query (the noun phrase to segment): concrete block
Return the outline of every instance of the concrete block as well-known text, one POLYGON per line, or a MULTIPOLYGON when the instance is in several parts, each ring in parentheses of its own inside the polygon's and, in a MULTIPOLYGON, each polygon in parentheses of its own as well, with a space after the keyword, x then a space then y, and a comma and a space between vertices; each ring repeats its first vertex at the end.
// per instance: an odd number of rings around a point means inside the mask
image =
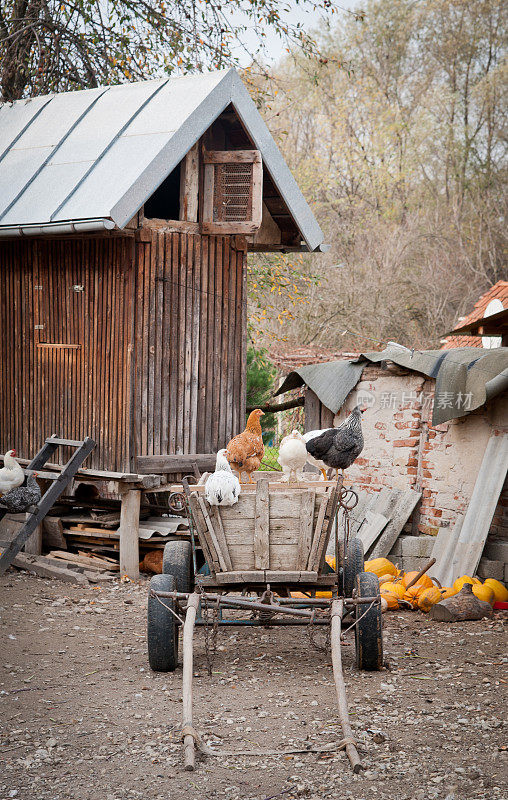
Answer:
POLYGON ((505 565, 502 561, 490 560, 486 558, 481 558, 478 566, 477 573, 476 573, 478 577, 484 579, 489 578, 493 578, 500 581, 504 580, 505 565))
POLYGON ((500 561, 508 565, 508 542, 504 542, 500 541, 496 542, 487 542, 483 552, 484 557, 493 561, 500 561))
POLYGON ((422 535, 420 536, 404 536, 399 538, 401 545, 402 556, 407 557, 430 558, 436 539, 432 536, 422 535))
POLYGON ((504 583, 508 585, 508 565, 507 563, 504 567, 504 583))
POLYGON ((399 564, 400 568, 407 572, 412 571, 418 571, 422 569, 426 564, 428 562, 428 558, 421 558, 413 556, 405 556, 399 559, 399 564))
POLYGON ((388 557, 391 561, 392 557, 403 555, 402 554, 402 545, 400 537, 398 538, 394 544, 388 555, 388 557))

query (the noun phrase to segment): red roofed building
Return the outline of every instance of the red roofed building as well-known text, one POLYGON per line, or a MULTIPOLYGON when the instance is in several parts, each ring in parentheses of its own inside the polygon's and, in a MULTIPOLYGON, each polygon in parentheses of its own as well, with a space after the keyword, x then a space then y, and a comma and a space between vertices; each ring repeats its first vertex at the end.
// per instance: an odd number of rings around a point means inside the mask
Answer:
MULTIPOLYGON (((483 294, 475 305, 473 311, 465 317, 460 319, 454 330, 463 329, 466 325, 508 309, 508 281, 499 281, 483 294)), ((495 339, 498 337, 486 337, 461 334, 447 336, 443 341, 442 349, 449 349, 467 347, 476 347, 480 348, 489 346, 487 340, 495 339)), ((497 343, 493 342, 490 346, 501 346, 501 342, 497 343)))

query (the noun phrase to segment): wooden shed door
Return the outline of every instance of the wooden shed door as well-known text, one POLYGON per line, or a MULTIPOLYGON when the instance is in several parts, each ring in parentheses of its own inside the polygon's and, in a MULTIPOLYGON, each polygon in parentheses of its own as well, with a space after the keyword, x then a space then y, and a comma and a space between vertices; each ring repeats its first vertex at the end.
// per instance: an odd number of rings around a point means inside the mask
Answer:
POLYGON ((65 269, 61 263, 54 262, 50 259, 39 259, 34 269, 34 317, 35 339, 37 348, 66 349, 80 349, 83 342, 83 332, 86 307, 87 288, 85 284, 84 268, 80 265, 71 270, 65 269))

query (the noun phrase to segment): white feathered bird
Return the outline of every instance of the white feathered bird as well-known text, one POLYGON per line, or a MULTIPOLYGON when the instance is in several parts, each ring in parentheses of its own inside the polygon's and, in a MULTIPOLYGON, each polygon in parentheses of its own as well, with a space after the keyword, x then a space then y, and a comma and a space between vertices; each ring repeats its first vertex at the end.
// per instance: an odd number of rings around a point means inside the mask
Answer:
POLYGON ((292 433, 283 438, 279 447, 279 455, 277 460, 282 467, 284 475, 282 481, 286 482, 303 480, 303 468, 308 458, 308 453, 306 447, 304 438, 299 431, 293 429, 292 433))
POLYGON ((14 450, 8 450, 4 457, 4 466, 0 470, 0 495, 2 495, 9 491, 18 487, 23 483, 25 476, 23 470, 14 457, 17 452, 14 450))
MULTIPOLYGON (((322 461, 313 457, 307 451, 307 461, 311 464, 317 467, 321 472, 324 480, 327 480, 327 465, 322 461)), ((303 434, 303 438, 306 444, 310 440, 319 436, 329 429, 322 429, 320 430, 314 430, 303 434)))
POLYGON ((239 479, 233 473, 227 459, 227 449, 222 449, 217 452, 215 472, 208 477, 205 484, 205 497, 210 505, 219 506, 231 506, 238 502, 238 498, 241 490, 239 479))

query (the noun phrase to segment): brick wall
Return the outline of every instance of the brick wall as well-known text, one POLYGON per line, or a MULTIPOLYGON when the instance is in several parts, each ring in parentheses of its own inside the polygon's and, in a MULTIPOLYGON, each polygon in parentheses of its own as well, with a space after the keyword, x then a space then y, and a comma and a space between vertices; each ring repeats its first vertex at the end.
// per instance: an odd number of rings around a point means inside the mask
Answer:
MULTIPOLYGON (((423 559, 441 528, 452 528, 458 514, 467 509, 491 430, 506 430, 507 422, 508 392, 498 396, 481 408, 461 418, 436 426, 431 424, 435 382, 422 375, 398 369, 377 367, 365 368, 361 380, 346 401, 346 407, 335 419, 335 424, 341 422, 358 401, 370 406, 363 416, 365 446, 361 456, 347 472, 347 482, 370 492, 378 491, 383 487, 411 487, 422 491, 422 500, 405 529, 404 534, 423 536, 420 545, 408 541, 406 559, 423 559), (415 547, 424 548, 425 552, 416 554, 415 547)), ((498 544, 497 554, 503 555, 508 566, 508 487, 506 483, 494 516, 487 545, 498 544)), ((401 550, 397 555, 404 558, 401 550)))

